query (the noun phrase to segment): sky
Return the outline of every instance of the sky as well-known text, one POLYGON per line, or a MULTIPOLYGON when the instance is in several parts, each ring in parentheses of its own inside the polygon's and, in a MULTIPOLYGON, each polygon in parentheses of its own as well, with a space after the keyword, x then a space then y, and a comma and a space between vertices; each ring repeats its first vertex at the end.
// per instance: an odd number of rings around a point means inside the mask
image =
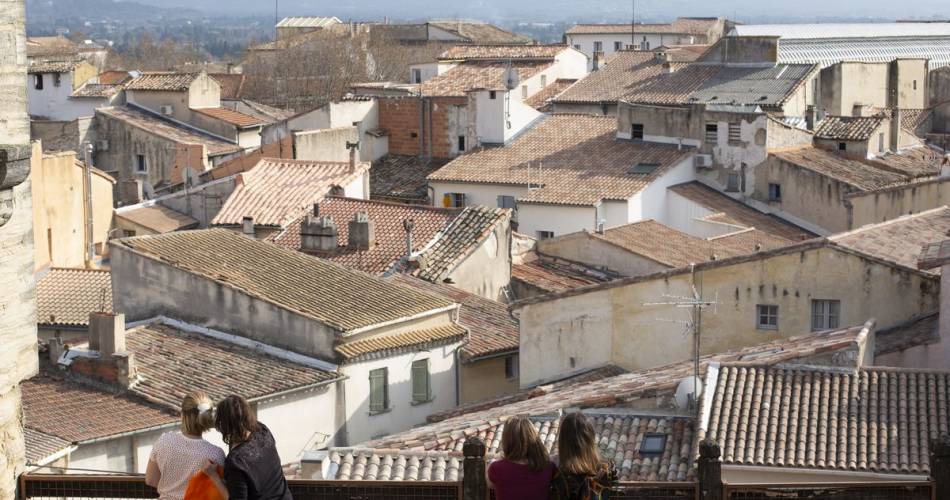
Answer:
MULTIPOLYGON (((583 20, 590 21, 625 20, 630 18, 631 0, 355 0, 278 0, 280 16, 293 15, 333 15, 348 19, 373 19, 385 16, 403 19, 442 17, 462 17, 489 20, 583 20)), ((724 1, 692 0, 637 0, 637 17, 649 20, 666 19, 678 16, 723 16, 740 19, 763 20, 788 18, 799 22, 823 20, 845 17, 859 19, 931 18, 935 17, 950 18, 950 0, 841 0, 830 2, 826 0, 804 0, 786 1, 764 0, 728 0, 724 1)), ((224 8, 236 13, 270 14, 274 12, 273 0, 136 0, 142 3, 165 7, 182 6, 220 13, 224 8)))

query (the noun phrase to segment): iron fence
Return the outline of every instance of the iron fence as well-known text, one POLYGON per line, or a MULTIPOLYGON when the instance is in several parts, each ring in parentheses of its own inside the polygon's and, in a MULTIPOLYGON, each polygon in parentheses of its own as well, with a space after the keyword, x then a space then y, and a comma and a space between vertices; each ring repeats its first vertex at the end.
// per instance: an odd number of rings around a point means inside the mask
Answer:
POLYGON ((723 500, 769 500, 792 499, 827 500, 936 500, 933 483, 929 481, 902 482, 831 483, 787 484, 724 484, 723 500))
POLYGON ((632 482, 630 483, 622 483, 613 490, 610 497, 613 500, 698 500, 699 496, 698 484, 694 482, 632 482))

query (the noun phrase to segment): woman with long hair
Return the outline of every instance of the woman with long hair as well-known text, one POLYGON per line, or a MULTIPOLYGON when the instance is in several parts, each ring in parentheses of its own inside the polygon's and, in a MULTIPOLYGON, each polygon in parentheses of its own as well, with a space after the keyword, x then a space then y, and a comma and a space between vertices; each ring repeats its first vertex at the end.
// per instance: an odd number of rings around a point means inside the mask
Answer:
POLYGON ((223 463, 226 457, 220 448, 202 438, 203 434, 214 427, 213 403, 204 392, 191 392, 184 397, 181 404, 181 425, 179 430, 163 434, 153 446, 147 467, 145 480, 147 484, 157 489, 161 500, 182 500, 190 481, 206 462, 223 463))
POLYGON ((255 413, 247 401, 240 396, 230 395, 218 403, 214 425, 221 434, 224 441, 229 447, 229 452, 224 462, 224 475, 221 479, 213 463, 207 463, 203 471, 212 479, 225 500, 293 500, 283 472, 274 437, 265 425, 257 421, 255 413))
POLYGON ((489 467, 487 472, 490 486, 494 488, 496 500, 543 500, 548 498, 550 484, 555 468, 532 423, 525 417, 516 416, 509 419, 505 424, 501 441, 502 459, 493 462, 489 467))
POLYGON ((592 425, 582 413, 570 413, 561 420, 558 439, 558 472, 552 481, 551 498, 570 500, 596 500, 606 498, 611 485, 616 482, 616 472, 602 460, 598 449, 596 435, 592 425))

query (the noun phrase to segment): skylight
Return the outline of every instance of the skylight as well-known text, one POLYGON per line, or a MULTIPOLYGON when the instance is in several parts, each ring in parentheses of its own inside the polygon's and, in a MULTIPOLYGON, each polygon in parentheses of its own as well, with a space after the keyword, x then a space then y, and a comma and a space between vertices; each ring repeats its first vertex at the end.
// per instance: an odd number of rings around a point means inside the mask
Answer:
POLYGON ((628 174, 649 174, 653 172, 660 167, 660 163, 640 163, 628 169, 628 174))
POLYGON ((658 455, 664 452, 667 436, 664 434, 646 434, 644 436, 639 450, 641 455, 658 455))

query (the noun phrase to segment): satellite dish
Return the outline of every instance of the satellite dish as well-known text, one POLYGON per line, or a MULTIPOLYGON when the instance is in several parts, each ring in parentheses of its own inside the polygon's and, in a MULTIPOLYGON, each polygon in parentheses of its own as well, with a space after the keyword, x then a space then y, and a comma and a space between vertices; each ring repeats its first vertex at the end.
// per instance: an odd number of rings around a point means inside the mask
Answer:
POLYGON ((520 77, 517 70, 509 65, 503 75, 503 84, 505 85, 506 89, 510 91, 518 87, 520 83, 520 77))
POLYGON ((182 176, 186 186, 189 187, 195 186, 201 184, 201 180, 200 176, 198 172, 188 167, 184 167, 182 176))
POLYGON ((155 198, 155 192, 154 188, 150 182, 142 180, 143 191, 145 199, 150 200, 155 198))
POLYGON ((678 408, 684 410, 694 409, 690 404, 699 400, 697 399, 702 396, 703 390, 703 383, 696 377, 690 376, 680 381, 678 385, 674 396, 675 402, 678 408))

